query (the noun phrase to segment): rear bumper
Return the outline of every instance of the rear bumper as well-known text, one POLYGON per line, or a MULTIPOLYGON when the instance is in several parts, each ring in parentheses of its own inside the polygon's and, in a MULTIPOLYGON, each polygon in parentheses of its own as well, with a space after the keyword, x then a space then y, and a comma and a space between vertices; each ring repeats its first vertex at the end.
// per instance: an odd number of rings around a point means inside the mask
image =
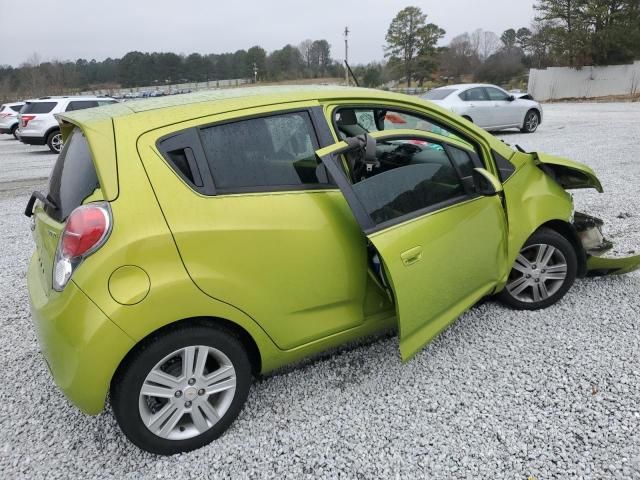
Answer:
POLYGON ((18 131, 20 141, 23 143, 30 145, 45 145, 46 143, 46 138, 42 137, 25 136, 19 133, 18 131))
POLYGON ((48 296, 39 277, 42 275, 36 253, 32 258, 28 269, 27 280, 32 316, 40 347, 55 382, 71 402, 84 412, 90 414, 97 414, 102 410, 112 377, 117 367, 126 354, 135 343, 121 330, 71 281, 61 293, 51 291, 48 296))

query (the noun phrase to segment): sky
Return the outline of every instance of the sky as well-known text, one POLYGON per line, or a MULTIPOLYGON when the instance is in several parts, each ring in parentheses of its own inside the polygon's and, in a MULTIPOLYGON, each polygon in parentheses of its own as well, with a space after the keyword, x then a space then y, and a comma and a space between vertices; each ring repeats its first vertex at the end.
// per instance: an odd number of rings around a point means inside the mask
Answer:
POLYGON ((288 43, 295 45, 306 39, 326 39, 332 46, 332 58, 344 59, 343 27, 350 26, 349 57, 351 65, 382 59, 386 31, 393 17, 403 8, 410 5, 419 6, 427 16, 427 21, 437 24, 448 32, 441 43, 445 45, 456 35, 479 28, 500 33, 507 29, 529 26, 534 15, 533 0, 303 0, 112 0, 105 2, 86 0, 30 0, 26 1, 0 0, 0 17, 4 20, 0 29, 0 64, 18 65, 37 52, 42 61, 53 60, 102 59, 120 57, 129 51, 169 51, 177 53, 220 53, 246 49, 257 44, 270 51, 281 48, 288 43))

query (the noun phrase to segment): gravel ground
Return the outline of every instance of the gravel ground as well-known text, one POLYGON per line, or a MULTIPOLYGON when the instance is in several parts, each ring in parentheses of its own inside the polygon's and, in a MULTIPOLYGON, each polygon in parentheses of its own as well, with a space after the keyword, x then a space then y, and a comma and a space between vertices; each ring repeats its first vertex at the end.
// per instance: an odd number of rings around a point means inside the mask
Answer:
MULTIPOLYGON (((539 312, 513 312, 491 301, 473 308, 407 365, 401 365, 395 337, 385 337, 367 345, 342 351, 256 382, 241 416, 221 439, 198 451, 168 458, 156 457, 134 448, 120 433, 110 409, 97 417, 86 417, 70 406, 53 384, 38 351, 28 309, 24 273, 32 247, 27 219, 21 215, 27 198, 29 174, 36 185, 47 172, 54 158, 0 137, 0 316, 2 327, 0 365, 3 374, 0 389, 0 477, 5 478, 404 478, 542 479, 559 478, 640 478, 640 274, 579 281, 560 304, 539 312)), ((618 253, 640 249, 640 104, 567 104, 547 106, 545 123, 535 135, 506 134, 503 140, 581 160, 599 172, 606 194, 579 192, 575 195, 578 208, 604 218, 609 237, 618 244, 618 253)))

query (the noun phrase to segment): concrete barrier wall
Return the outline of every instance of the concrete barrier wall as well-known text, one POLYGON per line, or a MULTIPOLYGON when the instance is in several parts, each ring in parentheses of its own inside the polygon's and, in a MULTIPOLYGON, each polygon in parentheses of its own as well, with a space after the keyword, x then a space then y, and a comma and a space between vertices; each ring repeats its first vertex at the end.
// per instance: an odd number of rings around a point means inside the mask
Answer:
POLYGON ((594 98, 615 95, 635 95, 640 94, 640 60, 628 65, 585 67, 580 69, 564 67, 553 67, 545 69, 531 69, 529 78, 528 91, 535 99, 543 101, 570 98, 594 98))
POLYGON ((250 83, 251 80, 244 78, 240 79, 214 80, 206 82, 195 82, 178 84, 164 85, 158 85, 139 87, 124 88, 118 89, 100 89, 81 92, 82 95, 115 95, 122 96, 128 93, 155 92, 161 91, 166 94, 177 91, 188 90, 194 91, 218 88, 230 88, 250 83))

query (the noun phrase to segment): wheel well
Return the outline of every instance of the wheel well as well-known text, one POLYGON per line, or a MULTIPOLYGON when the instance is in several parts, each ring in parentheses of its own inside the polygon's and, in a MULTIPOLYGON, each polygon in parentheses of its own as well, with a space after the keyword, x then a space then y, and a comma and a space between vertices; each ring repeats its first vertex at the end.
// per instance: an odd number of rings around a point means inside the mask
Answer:
POLYGON ((235 323, 225 319, 214 317, 196 317, 176 321, 162 327, 150 333, 136 344, 121 361, 112 378, 112 382, 118 376, 118 372, 122 366, 126 364, 132 354, 152 342, 157 338, 173 330, 189 325, 193 325, 210 327, 213 326, 223 329, 237 338, 245 348, 251 365, 252 372, 256 377, 261 371, 261 355, 256 343, 248 332, 243 328, 235 323))
MULTIPOLYGON (((538 120, 540 121, 542 117, 541 118, 541 113, 539 109, 534 107, 527 110, 527 114, 532 111, 536 112, 536 113, 538 116, 538 120)), ((524 118, 523 122, 524 124, 524 119, 525 121, 527 115, 525 115, 525 119, 524 118)))
POLYGON ((550 229, 563 236, 571 243, 575 250, 578 263, 577 277, 584 277, 587 271, 586 260, 587 262, 586 253, 579 238, 573 226, 567 222, 559 220, 552 220, 540 226, 538 230, 545 228, 550 229))
POLYGON ((45 140, 48 140, 49 135, 53 132, 56 131, 60 131, 60 128, 58 127, 51 127, 45 134, 44 136, 45 140))

